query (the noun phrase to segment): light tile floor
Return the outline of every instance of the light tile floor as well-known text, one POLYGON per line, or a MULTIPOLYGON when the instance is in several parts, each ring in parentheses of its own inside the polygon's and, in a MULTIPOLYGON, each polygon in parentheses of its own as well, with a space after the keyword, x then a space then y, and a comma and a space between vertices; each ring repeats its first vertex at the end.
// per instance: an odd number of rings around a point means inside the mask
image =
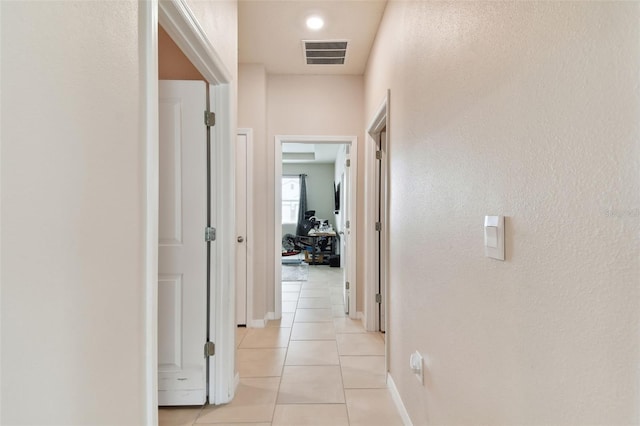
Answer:
POLYGON ((283 283, 283 315, 281 320, 269 322, 264 329, 238 328, 236 336, 237 351, 236 364, 241 380, 232 403, 220 406, 165 408, 159 410, 160 426, 206 425, 299 426, 401 426, 402 421, 395 407, 385 382, 384 341, 380 333, 366 333, 361 322, 352 320, 344 315, 341 269, 324 266, 310 266, 309 281, 283 283))

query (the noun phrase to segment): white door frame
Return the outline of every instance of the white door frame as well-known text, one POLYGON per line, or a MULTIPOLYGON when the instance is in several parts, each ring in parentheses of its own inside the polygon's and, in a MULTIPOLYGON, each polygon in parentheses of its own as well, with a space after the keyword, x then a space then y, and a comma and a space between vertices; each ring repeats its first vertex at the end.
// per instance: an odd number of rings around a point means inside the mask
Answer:
MULTIPOLYGON (((375 269, 377 264, 376 253, 377 236, 375 229, 376 216, 375 177, 376 157, 376 140, 382 129, 387 128, 387 144, 389 140, 389 90, 374 115, 367 128, 368 138, 365 148, 365 158, 367 166, 366 174, 365 211, 365 255, 367 260, 365 270, 364 324, 367 331, 378 331, 376 314, 377 310, 376 298, 377 288, 376 278, 377 274, 375 269)), ((386 205, 382 206, 385 211, 386 224, 383 224, 381 232, 386 233, 386 238, 381 239, 385 244, 383 252, 385 257, 381 260, 388 266, 383 269, 386 275, 384 280, 385 292, 388 298, 389 264, 389 247, 388 243, 389 227, 389 193, 387 193, 386 205)), ((382 168, 387 172, 383 179, 387 179, 387 188, 389 188, 389 162, 388 155, 382 159, 387 162, 382 168)), ((388 315, 385 315, 385 329, 387 334, 389 333, 388 322, 388 315)), ((389 310, 389 304, 385 303, 386 309, 389 310)))
POLYGON ((253 253, 254 249, 253 240, 254 235, 253 228, 253 140, 253 130, 250 128, 238 128, 237 135, 246 135, 246 194, 244 194, 246 198, 246 234, 244 236, 246 247, 246 287, 245 291, 246 297, 246 313, 245 324, 249 326, 253 317, 253 294, 254 286, 253 263, 253 253))
POLYGON ((350 186, 351 194, 349 202, 349 210, 351 214, 350 226, 351 232, 351 242, 349 264, 349 276, 346 280, 350 282, 349 317, 357 320, 356 304, 357 294, 356 295, 357 281, 356 261, 357 251, 353 249, 357 244, 357 175, 358 141, 356 136, 315 136, 275 135, 275 160, 274 189, 275 197, 274 260, 274 287, 275 303, 273 319, 281 319, 282 311, 282 301, 281 278, 282 274, 281 265, 282 260, 280 255, 282 244, 281 239, 275 237, 282 233, 281 214, 281 187, 280 183, 282 175, 282 143, 336 144, 349 144, 351 165, 350 177, 352 184, 350 186))
POLYGON ((220 404, 232 400, 235 391, 234 360, 234 308, 235 304, 234 273, 234 241, 232 232, 235 228, 233 207, 234 193, 234 146, 231 142, 234 116, 231 107, 231 75, 184 0, 147 0, 139 3, 139 37, 141 72, 140 77, 143 102, 141 106, 141 137, 144 142, 145 171, 144 176, 145 198, 143 202, 145 230, 144 291, 145 356, 141 363, 144 367, 145 383, 145 422, 148 426, 157 424, 157 340, 158 213, 159 186, 158 87, 158 23, 162 26, 208 82, 213 103, 212 110, 217 112, 217 124, 212 130, 212 153, 216 175, 214 192, 216 196, 215 210, 218 233, 212 289, 212 339, 217 346, 211 369, 212 380, 209 391, 211 403, 220 404))

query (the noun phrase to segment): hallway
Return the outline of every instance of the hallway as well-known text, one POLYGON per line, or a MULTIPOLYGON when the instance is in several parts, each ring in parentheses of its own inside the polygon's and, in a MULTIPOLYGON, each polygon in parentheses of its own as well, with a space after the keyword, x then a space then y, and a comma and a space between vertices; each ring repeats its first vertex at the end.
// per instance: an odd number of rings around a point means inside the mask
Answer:
POLYGON ((198 408, 160 408, 160 426, 178 426, 200 424, 251 425, 255 426, 282 425, 361 426, 382 425, 386 426, 403 425, 385 383, 384 344, 382 336, 377 333, 366 333, 360 321, 353 321, 345 316, 342 296, 341 269, 324 266, 310 266, 308 281, 283 283, 283 319, 278 321, 270 321, 265 329, 237 328, 237 368, 240 374, 240 382, 234 402, 224 406, 198 408))

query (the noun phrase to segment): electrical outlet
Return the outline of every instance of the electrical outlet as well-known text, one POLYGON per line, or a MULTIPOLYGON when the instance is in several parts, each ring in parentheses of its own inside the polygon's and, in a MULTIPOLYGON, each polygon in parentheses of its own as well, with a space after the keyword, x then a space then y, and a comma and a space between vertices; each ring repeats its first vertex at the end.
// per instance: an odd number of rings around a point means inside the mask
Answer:
POLYGON ((416 350, 410 357, 410 368, 412 372, 416 377, 417 380, 422 384, 424 384, 423 365, 423 358, 421 354, 416 350))

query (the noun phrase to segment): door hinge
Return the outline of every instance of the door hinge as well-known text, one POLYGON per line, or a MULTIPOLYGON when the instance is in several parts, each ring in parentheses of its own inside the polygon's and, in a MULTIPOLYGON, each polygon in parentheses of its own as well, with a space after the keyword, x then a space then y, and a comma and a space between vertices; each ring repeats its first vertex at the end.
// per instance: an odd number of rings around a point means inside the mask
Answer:
POLYGON ((204 356, 207 357, 214 356, 215 354, 215 345, 214 343, 209 341, 210 342, 206 342, 204 346, 204 356))
POLYGON ((350 228, 350 222, 348 219, 345 223, 345 228, 348 229, 350 228))
POLYGON ((351 163, 351 161, 352 160, 348 159, 346 161, 346 167, 350 167, 351 163))
POLYGON ((381 231, 382 227, 382 226, 381 222, 376 222, 375 225, 375 230, 379 232, 381 231))
POLYGON ((350 284, 347 280, 347 282, 345 282, 345 289, 348 290, 350 289, 350 284))
POLYGON ((204 113, 204 122, 207 127, 211 127, 215 126, 215 114, 214 112, 206 111, 204 113))
POLYGON ((206 227, 205 230, 205 241, 208 242, 215 241, 216 239, 216 229, 212 227, 206 227))
POLYGON ((382 158, 382 151, 380 150, 378 151, 376 151, 376 158, 377 160, 381 160, 382 158))
POLYGON ((376 303, 381 304, 382 302, 382 296, 379 292, 378 295, 377 293, 375 297, 376 299, 376 303))

